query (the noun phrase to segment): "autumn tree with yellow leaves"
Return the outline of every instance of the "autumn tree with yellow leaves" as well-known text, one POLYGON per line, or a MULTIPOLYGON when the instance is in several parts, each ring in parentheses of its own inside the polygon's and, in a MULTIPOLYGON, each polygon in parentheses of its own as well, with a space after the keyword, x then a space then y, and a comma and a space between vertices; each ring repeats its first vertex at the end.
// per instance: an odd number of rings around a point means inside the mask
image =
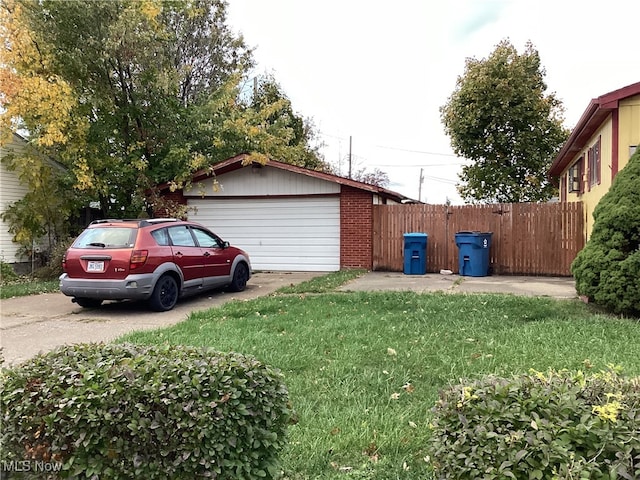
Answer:
MULTIPOLYGON (((114 0, 107 2, 83 0, 6 0, 1 4, 0 33, 5 48, 0 59, 1 109, 0 125, 5 139, 10 131, 24 132, 30 144, 45 157, 53 158, 66 167, 72 178, 70 186, 76 194, 99 202, 104 216, 117 217, 136 216, 158 200, 154 195, 154 185, 172 181, 177 187, 185 185, 193 172, 244 151, 259 161, 268 157, 317 169, 328 169, 313 143, 311 124, 293 112, 290 102, 273 79, 268 78, 259 85, 273 87, 268 95, 257 91, 247 97, 239 94, 253 62, 251 49, 226 26, 226 3, 221 0, 114 0)), ((19 168, 21 159, 14 158, 14 167, 19 168)))

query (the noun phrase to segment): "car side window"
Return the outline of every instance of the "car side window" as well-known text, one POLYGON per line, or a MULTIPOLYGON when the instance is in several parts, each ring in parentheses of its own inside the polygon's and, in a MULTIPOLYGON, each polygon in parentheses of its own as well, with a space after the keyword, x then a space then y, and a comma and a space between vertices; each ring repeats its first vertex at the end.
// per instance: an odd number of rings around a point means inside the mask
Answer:
POLYGON ((192 235, 187 225, 182 225, 180 226, 170 227, 168 230, 169 237, 170 237, 172 245, 176 246, 180 246, 195 247, 196 244, 192 235))
POLYGON ((197 240, 200 247, 207 248, 219 248, 221 247, 219 239, 215 236, 208 232, 204 230, 196 228, 191 228, 197 240))
POLYGON ((162 229, 156 230, 150 233, 156 242, 159 246, 166 246, 170 245, 170 241, 166 227, 162 229))

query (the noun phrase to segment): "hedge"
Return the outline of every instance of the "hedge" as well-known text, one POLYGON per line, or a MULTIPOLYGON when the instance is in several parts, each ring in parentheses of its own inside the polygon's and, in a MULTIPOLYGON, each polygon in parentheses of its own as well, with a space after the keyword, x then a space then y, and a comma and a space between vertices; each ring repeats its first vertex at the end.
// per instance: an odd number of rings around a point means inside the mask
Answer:
POLYGON ((60 348, 2 372, 0 391, 2 418, 0 453, 3 468, 47 462, 61 464, 60 478, 145 479, 188 478, 247 479, 276 477, 279 470, 277 457, 285 442, 285 433, 292 414, 281 374, 252 357, 234 353, 222 353, 193 347, 81 344, 60 348))
POLYGON ((534 372, 509 378, 490 376, 475 381, 463 382, 441 391, 435 407, 429 448, 434 469, 440 479, 583 479, 640 479, 640 378, 626 379, 611 370, 591 375, 566 371, 534 372))

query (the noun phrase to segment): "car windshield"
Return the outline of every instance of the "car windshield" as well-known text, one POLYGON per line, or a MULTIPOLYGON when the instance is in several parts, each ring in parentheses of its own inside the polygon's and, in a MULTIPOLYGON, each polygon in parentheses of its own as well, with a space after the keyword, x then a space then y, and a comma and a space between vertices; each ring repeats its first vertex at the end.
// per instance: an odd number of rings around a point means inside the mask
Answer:
POLYGON ((86 229, 76 240, 73 245, 76 248, 132 248, 136 237, 137 229, 130 227, 99 227, 86 229))

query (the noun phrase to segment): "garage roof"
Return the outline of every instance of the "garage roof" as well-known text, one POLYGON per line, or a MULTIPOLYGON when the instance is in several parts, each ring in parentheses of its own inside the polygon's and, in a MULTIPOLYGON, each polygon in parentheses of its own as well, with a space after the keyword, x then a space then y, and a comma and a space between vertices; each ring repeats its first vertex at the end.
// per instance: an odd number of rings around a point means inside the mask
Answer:
MULTIPOLYGON (((254 165, 266 166, 288 171, 294 173, 308 176, 366 191, 376 194, 383 198, 391 200, 400 203, 419 203, 419 202, 401 194, 378 186, 323 172, 313 170, 286 163, 273 160, 268 160, 266 164, 262 165, 261 163, 253 162, 249 154, 243 153, 209 167, 195 172, 192 177, 192 182, 198 182, 213 176, 218 176, 253 164, 254 165)), ((169 182, 159 186, 160 190, 165 190, 169 188, 169 182)))

